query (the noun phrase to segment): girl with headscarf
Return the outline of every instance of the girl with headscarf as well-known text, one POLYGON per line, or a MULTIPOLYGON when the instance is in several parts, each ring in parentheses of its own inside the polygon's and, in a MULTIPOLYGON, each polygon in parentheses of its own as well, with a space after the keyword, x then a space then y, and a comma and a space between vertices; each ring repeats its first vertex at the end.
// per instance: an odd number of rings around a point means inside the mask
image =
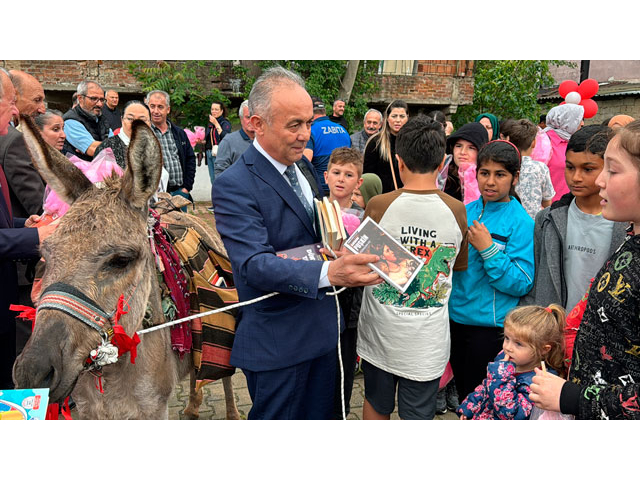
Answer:
POLYGON ((475 121, 480 123, 486 128, 489 137, 489 141, 495 140, 500 138, 500 125, 497 117, 489 113, 479 114, 475 119, 475 121))
POLYGON ((564 175, 566 163, 566 150, 568 142, 571 136, 580 128, 583 123, 584 110, 582 106, 573 104, 564 104, 552 108, 548 113, 546 121, 547 126, 543 131, 548 137, 551 142, 551 150, 548 165, 553 186, 556 193, 552 201, 556 201, 569 191, 564 175))
POLYGON ((628 115, 620 114, 622 115, 617 115, 613 117, 609 120, 608 125, 611 129, 616 129, 625 126, 635 120, 634 118, 628 115))
POLYGON ((376 174, 370 173, 364 173, 362 176, 363 181, 360 187, 355 189, 352 196, 352 201, 359 205, 363 209, 365 209, 368 202, 372 197, 382 193, 382 183, 380 179, 376 174))

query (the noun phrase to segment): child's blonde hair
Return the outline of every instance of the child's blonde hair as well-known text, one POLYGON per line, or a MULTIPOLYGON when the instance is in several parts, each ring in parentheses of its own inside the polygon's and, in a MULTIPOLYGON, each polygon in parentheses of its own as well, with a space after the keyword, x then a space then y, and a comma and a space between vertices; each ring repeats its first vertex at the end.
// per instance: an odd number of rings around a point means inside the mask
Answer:
POLYGON ((532 347, 536 356, 558 372, 563 377, 565 373, 564 350, 564 331, 566 320, 566 312, 560 305, 552 304, 547 307, 535 306, 527 306, 516 308, 508 313, 504 322, 504 328, 509 330, 518 338, 532 347), (550 346, 549 352, 543 353, 546 345, 550 346))
POLYGON ((332 165, 340 165, 351 164, 355 166, 358 173, 358 178, 362 177, 363 169, 363 164, 364 162, 362 153, 355 149, 347 147, 340 147, 333 150, 330 156, 327 171, 329 171, 332 165))

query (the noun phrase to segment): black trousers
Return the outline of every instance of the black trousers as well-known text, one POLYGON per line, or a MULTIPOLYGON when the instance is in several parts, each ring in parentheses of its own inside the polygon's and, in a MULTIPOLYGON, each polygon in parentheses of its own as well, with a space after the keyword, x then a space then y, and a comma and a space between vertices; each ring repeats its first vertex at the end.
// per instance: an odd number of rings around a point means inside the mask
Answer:
POLYGON ((12 318, 13 312, 11 312, 11 317, 5 321, 7 326, 4 332, 0 333, 0 390, 9 389, 13 389, 12 370, 16 357, 16 326, 14 318, 12 318))
POLYGON ((502 349, 503 337, 503 327, 482 327, 465 325, 450 321, 451 341, 451 351, 450 360, 460 403, 486 378, 488 365, 502 349))

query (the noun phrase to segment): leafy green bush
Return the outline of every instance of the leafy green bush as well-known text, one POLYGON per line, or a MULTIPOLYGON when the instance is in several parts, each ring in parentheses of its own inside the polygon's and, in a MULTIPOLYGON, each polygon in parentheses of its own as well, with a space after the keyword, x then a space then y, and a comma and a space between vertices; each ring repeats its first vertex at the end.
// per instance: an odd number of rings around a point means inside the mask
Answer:
POLYGON ((217 62, 195 61, 172 62, 160 61, 156 62, 138 61, 129 63, 129 72, 134 75, 141 84, 143 92, 147 93, 153 90, 163 90, 170 94, 171 100, 169 119, 185 128, 192 128, 197 125, 207 126, 212 101, 219 101, 228 106, 230 101, 216 88, 206 87, 203 79, 220 76, 222 69, 217 62))
POLYGON ((537 104, 537 96, 540 88, 554 85, 554 80, 550 73, 550 66, 563 65, 577 67, 571 62, 552 60, 480 60, 475 62, 474 75, 474 89, 473 104, 460 106, 452 117, 452 121, 457 128, 468 122, 472 122, 478 114, 489 113, 496 115, 499 119, 510 118, 520 119, 527 118, 537 124, 540 114, 546 112, 550 106, 537 104))

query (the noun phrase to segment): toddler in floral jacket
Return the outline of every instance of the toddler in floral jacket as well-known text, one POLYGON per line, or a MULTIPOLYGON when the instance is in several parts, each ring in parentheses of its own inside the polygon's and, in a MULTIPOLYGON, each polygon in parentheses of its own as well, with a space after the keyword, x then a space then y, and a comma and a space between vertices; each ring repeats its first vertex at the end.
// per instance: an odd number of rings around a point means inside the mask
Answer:
POLYGON ((543 361, 549 366, 548 370, 557 374, 564 374, 564 341, 563 334, 566 314, 562 307, 553 304, 548 307, 531 306, 516 308, 505 317, 503 349, 487 367, 487 377, 461 404, 457 411, 462 419, 501 419, 524 420, 529 418, 534 404, 529 400, 530 385, 535 374, 534 368, 539 367, 543 361))

